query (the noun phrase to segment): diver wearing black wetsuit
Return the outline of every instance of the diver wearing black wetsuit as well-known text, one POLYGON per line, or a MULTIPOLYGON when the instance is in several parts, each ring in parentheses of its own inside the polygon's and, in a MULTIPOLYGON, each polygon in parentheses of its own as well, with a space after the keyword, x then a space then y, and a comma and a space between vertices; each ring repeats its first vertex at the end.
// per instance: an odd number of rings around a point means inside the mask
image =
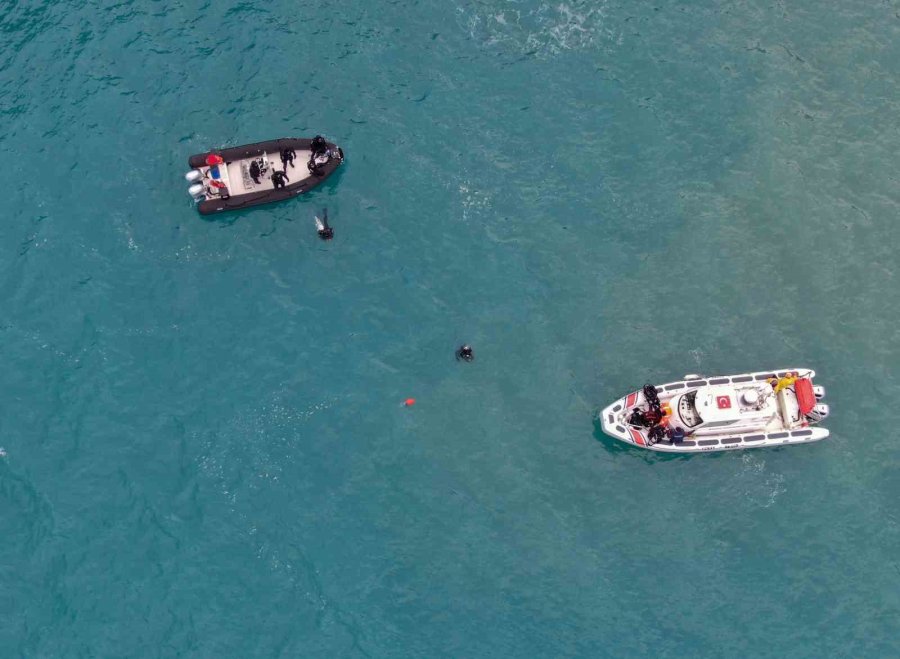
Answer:
POLYGON ((286 148, 281 151, 281 161, 282 161, 285 172, 289 163, 291 168, 294 168, 294 159, 296 156, 296 152, 291 148, 286 148))
POLYGON ((284 188, 286 184, 286 181, 289 181, 289 177, 287 176, 286 172, 275 170, 271 177, 272 182, 275 189, 284 188))
POLYGON ((328 146, 326 140, 322 136, 318 135, 313 138, 310 144, 310 149, 313 158, 320 155, 324 155, 328 151, 328 146))
POLYGON ((259 184, 262 182, 258 179, 261 175, 261 171, 258 162, 255 160, 253 160, 250 165, 249 169, 249 173, 255 184, 259 184))

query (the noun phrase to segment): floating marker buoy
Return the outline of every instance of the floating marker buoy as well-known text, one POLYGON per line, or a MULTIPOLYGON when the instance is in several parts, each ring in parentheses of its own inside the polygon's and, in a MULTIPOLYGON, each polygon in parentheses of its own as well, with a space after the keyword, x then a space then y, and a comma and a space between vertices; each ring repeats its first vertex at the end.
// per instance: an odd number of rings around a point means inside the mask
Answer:
POLYGON ((409 407, 413 406, 415 404, 416 400, 413 398, 407 398, 404 402, 404 406, 409 407))

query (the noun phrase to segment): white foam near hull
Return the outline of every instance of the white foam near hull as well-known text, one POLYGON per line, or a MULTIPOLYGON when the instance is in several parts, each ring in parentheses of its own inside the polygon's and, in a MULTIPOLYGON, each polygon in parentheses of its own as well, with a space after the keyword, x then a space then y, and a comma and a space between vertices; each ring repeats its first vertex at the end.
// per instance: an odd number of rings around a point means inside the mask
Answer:
MULTIPOLYGON (((815 397, 816 407, 801 414, 799 385, 787 386, 777 393, 769 382, 794 373, 811 384, 815 372, 810 369, 793 368, 778 370, 709 377, 691 375, 682 380, 666 383, 655 387, 661 405, 675 404, 696 392, 689 400, 692 405, 699 395, 709 402, 721 400, 723 409, 716 410, 716 404, 705 408, 706 421, 689 430, 683 442, 675 443, 668 439, 652 442, 647 428, 629 423, 633 409, 647 408, 647 402, 642 390, 635 391, 615 401, 601 411, 601 424, 605 433, 624 442, 659 452, 684 453, 732 450, 815 442, 829 436, 829 430, 814 425, 828 416, 828 407, 817 402, 824 396, 824 387, 806 388, 815 397), (761 393, 763 400, 758 401, 747 393, 753 391, 761 393)), ((686 426, 677 409, 673 416, 673 425, 686 426)), ((697 409, 688 410, 697 415, 697 409)))

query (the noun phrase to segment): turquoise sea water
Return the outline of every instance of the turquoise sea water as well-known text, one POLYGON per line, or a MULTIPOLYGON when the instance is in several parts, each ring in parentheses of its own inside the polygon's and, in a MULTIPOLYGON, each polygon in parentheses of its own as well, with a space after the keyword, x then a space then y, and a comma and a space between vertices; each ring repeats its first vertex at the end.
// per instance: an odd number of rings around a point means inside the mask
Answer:
POLYGON ((459 0, 75 3, 7 0, 0 7, 0 150, 5 162, 0 248, 0 657, 887 657, 900 655, 900 458, 897 428, 900 304, 896 276, 900 197, 900 2, 753 1, 681 2, 459 0), (627 448, 600 434, 596 410, 646 381, 797 365, 815 367, 832 406, 831 439, 811 446, 673 458, 627 448), (189 155, 209 148, 318 131, 345 147, 348 162, 336 179, 304 199, 212 219, 196 215, 181 179, 189 155), (317 240, 312 213, 327 205, 337 234, 332 244, 317 240), (476 362, 459 365, 452 352, 464 340, 475 346, 476 362))

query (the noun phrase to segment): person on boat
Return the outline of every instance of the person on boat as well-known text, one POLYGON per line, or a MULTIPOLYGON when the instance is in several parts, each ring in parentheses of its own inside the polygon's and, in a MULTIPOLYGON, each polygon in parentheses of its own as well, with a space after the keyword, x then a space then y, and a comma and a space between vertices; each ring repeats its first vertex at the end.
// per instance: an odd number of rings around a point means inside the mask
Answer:
POLYGON ((645 384, 642 390, 647 401, 650 406, 659 405, 659 401, 658 394, 654 385, 650 384, 645 384))
POLYGON ((651 405, 649 409, 644 413, 644 416, 650 426, 654 426, 658 425, 663 417, 661 410, 658 404, 656 405, 651 405))
POLYGON ((333 228, 328 223, 327 208, 323 208, 322 219, 317 216, 315 218, 317 229, 317 233, 322 240, 329 240, 333 238, 334 234, 333 228))
POLYGON ((467 344, 463 344, 456 352, 456 359, 465 361, 470 362, 474 360, 474 353, 472 348, 467 344))
POLYGON ((285 172, 289 163, 291 168, 294 168, 294 159, 296 156, 296 152, 291 148, 286 148, 281 151, 281 158, 285 172))
POLYGON ((648 427, 653 424, 651 424, 642 410, 638 408, 634 408, 630 417, 629 418, 629 423, 632 425, 642 427, 648 427))
POLYGON ((316 162, 316 156, 311 156, 307 163, 307 166, 310 173, 315 176, 321 176, 323 172, 322 171, 322 165, 316 162))
POLYGON ((313 159, 320 155, 326 155, 328 148, 326 140, 322 136, 318 135, 311 140, 310 149, 313 159))
POLYGON ((773 379, 769 381, 773 384, 774 391, 776 394, 782 390, 794 384, 798 378, 795 373, 787 372, 785 376, 777 380, 777 381, 773 379))
POLYGON ((656 443, 666 438, 667 437, 665 429, 661 426, 655 424, 648 432, 648 440, 651 445, 656 443))
POLYGON ((683 428, 679 427, 672 428, 670 427, 667 433, 670 439, 673 444, 679 444, 684 441, 685 433, 683 428))
POLYGON ((261 182, 259 179, 262 173, 259 164, 257 160, 253 160, 249 167, 249 173, 255 184, 260 184, 261 182))
POLYGON ((284 188, 289 178, 284 171, 275 170, 272 174, 271 179, 273 183, 274 189, 284 188))

